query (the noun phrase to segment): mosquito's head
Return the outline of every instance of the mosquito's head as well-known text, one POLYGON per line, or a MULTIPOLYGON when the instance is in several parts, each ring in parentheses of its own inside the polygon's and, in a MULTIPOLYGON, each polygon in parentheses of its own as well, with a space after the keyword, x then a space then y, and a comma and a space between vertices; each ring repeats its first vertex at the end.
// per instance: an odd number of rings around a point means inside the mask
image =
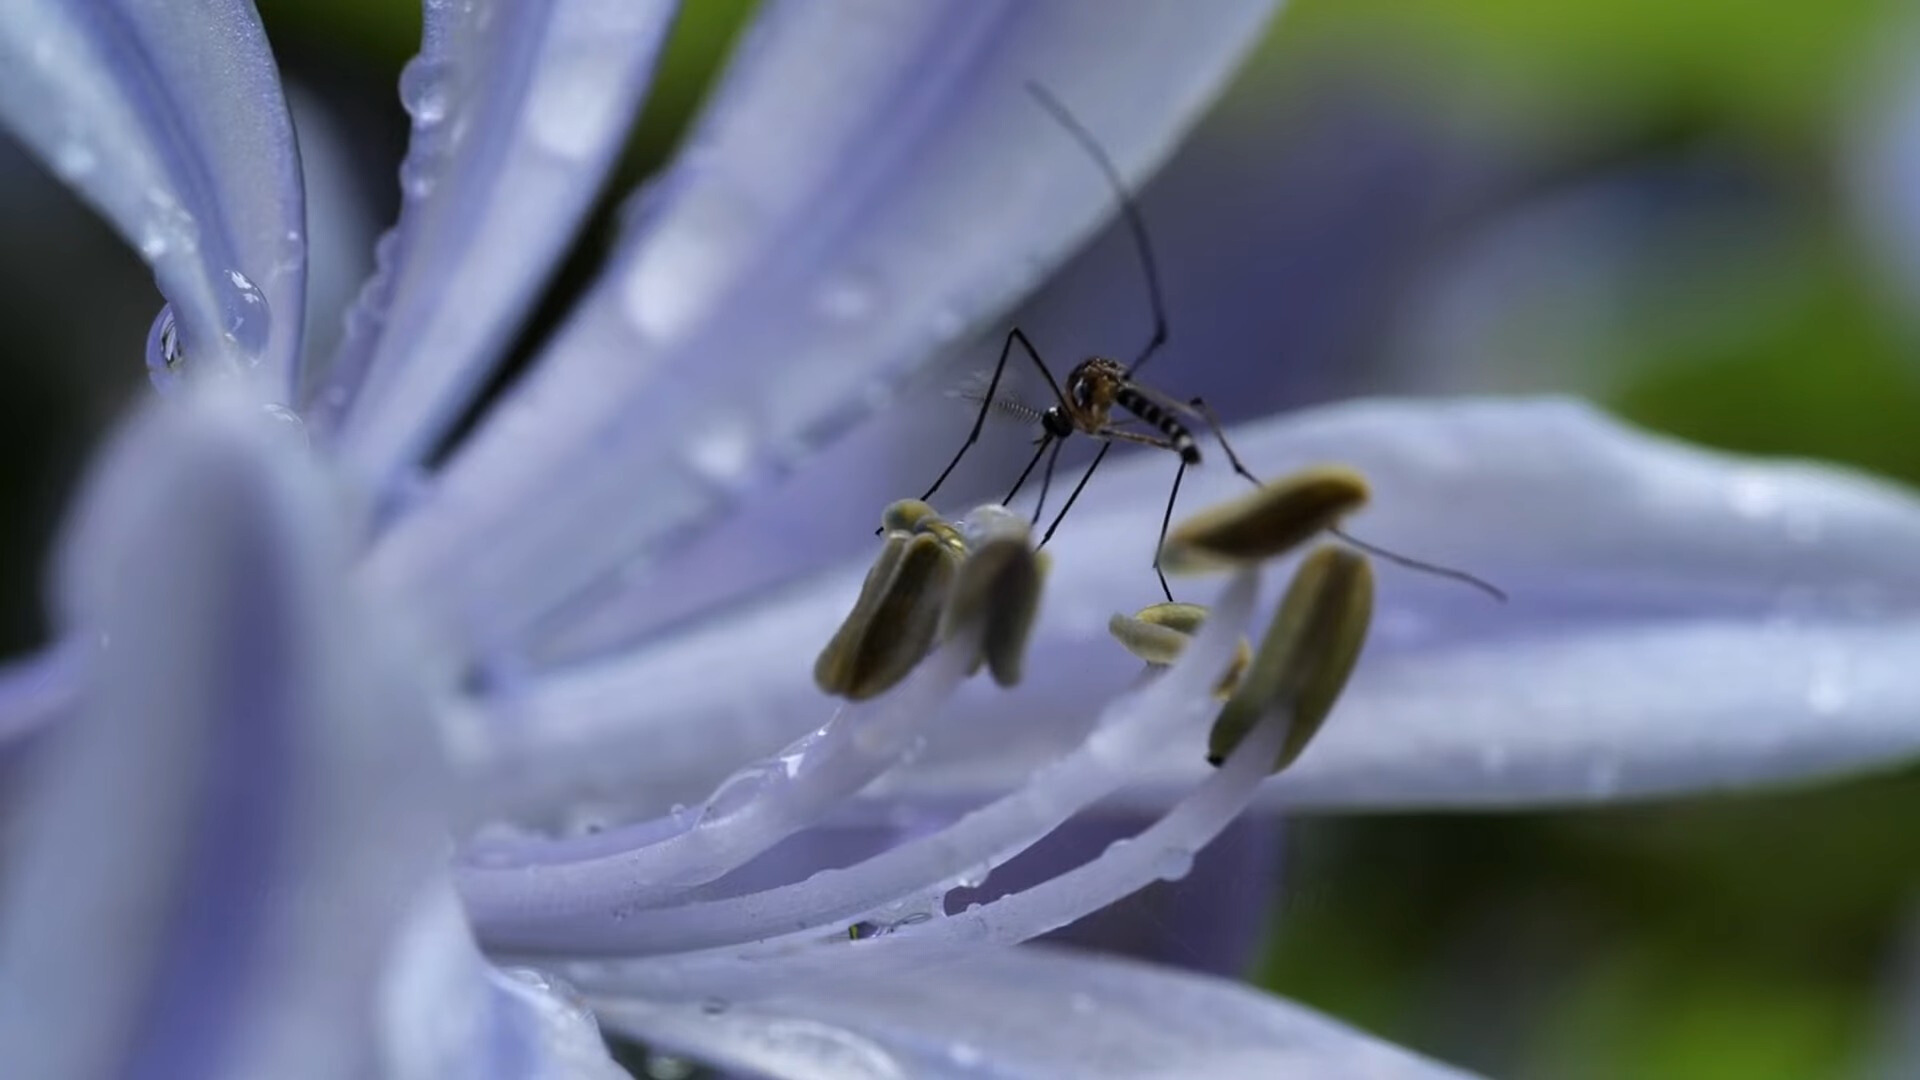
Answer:
POLYGON ((1059 405, 1055 405, 1046 409, 1041 415, 1041 423, 1046 435, 1056 440, 1063 439, 1072 434, 1075 429, 1073 422, 1064 408, 1059 405))

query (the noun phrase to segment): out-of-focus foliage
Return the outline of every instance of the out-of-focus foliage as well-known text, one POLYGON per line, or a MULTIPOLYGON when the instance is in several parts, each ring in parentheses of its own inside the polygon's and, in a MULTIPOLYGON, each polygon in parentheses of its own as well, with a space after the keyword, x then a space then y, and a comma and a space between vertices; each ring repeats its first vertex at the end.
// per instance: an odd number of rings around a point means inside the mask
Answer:
MULTIPOLYGON (((1293 886, 1259 977, 1270 986, 1410 1044, 1502 1076, 1699 1079, 1860 1077, 1884 1032, 1894 960, 1920 894, 1920 776, 1911 771, 1831 789, 1530 817, 1400 817, 1297 825, 1293 886)), ((1726 334, 1678 338, 1630 320, 1605 345, 1612 405, 1636 420, 1702 442, 1750 452, 1828 457, 1920 484, 1920 391, 1910 313, 1891 308, 1841 204, 1842 133, 1859 101, 1861 68, 1898 32, 1895 4, 1866 0, 1814 6, 1644 0, 1440 0, 1425 4, 1304 0, 1266 48, 1292 61, 1325 54, 1411 58, 1407 111, 1439 110, 1536 150, 1546 186, 1567 185, 1673 146, 1728 148, 1775 184, 1794 220, 1762 287, 1724 297, 1726 334)))

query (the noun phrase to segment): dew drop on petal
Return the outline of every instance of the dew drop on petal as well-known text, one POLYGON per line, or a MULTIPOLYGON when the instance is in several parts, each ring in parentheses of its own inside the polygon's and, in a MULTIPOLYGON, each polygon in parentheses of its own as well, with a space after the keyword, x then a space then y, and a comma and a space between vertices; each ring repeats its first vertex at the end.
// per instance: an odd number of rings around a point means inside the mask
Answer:
POLYGON ((249 363, 257 362, 266 347, 269 338, 271 317, 269 306, 262 292, 246 275, 237 270, 230 269, 224 272, 220 298, 225 334, 237 347, 239 354, 249 363))
POLYGON ((56 173, 63 181, 72 184, 89 176, 97 166, 98 158, 92 146, 86 141, 77 137, 69 137, 61 140, 54 150, 51 162, 56 173))
POLYGON ((416 55, 404 65, 399 80, 399 91, 402 105, 418 127, 431 127, 445 119, 449 106, 450 69, 448 65, 416 55))
POLYGON ((964 332, 969 322, 958 309, 951 307, 942 307, 933 314, 930 324, 930 332, 935 344, 945 345, 957 340, 964 332))
POLYGON ((815 303, 820 313, 830 321, 845 324, 855 323, 870 317, 878 306, 877 289, 873 283, 860 275, 844 274, 829 278, 817 288, 815 303))
POLYGON ((169 393, 179 388, 185 358, 179 344, 178 329, 170 304, 162 306, 150 327, 145 348, 145 358, 150 380, 158 392, 169 393))
POLYGON ((1159 879, 1166 881, 1177 881, 1186 877, 1193 868, 1194 856, 1191 850, 1176 847, 1166 849, 1159 853, 1154 866, 1154 872, 1159 879))
POLYGON ((1807 707, 1818 716, 1833 718, 1845 710, 1849 701, 1849 695, 1846 662, 1843 656, 1829 653, 1816 657, 1806 693, 1807 707))
POLYGON ((782 765, 762 762, 741 769, 724 780, 705 804, 702 820, 712 821, 724 819, 738 813, 752 803, 779 776, 784 776, 785 771, 782 765))
POLYGON ((723 417, 714 419, 688 441, 685 460, 697 473, 709 481, 723 487, 734 486, 743 479, 752 460, 754 445, 752 430, 741 417, 723 417))
POLYGON ((436 188, 447 160, 443 155, 430 153, 409 153, 403 160, 399 168, 399 180, 404 196, 418 200, 428 198, 436 188))
POLYGON ((1781 507, 1781 499, 1776 487, 1770 480, 1758 475, 1741 475, 1734 480, 1728 492, 1729 504, 1736 513, 1750 520, 1763 521, 1778 513, 1781 507))

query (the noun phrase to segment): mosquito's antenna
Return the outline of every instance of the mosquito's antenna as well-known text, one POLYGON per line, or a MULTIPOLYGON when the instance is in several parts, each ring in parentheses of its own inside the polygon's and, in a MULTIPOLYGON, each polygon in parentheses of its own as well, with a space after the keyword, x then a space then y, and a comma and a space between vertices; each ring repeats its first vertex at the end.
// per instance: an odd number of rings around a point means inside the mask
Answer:
POLYGON ((1025 88, 1075 140, 1095 162, 1111 185, 1136 245, 1146 280, 1153 321, 1152 334, 1146 346, 1127 368, 1129 378, 1137 373, 1168 340, 1169 328, 1159 270, 1142 214, 1110 156, 1095 138, 1052 93, 1037 81, 1028 80, 1025 88))
POLYGON ((1486 594, 1500 603, 1508 602, 1508 596, 1504 590, 1469 572, 1413 558, 1361 540, 1337 526, 1327 526, 1328 531, 1356 549, 1405 568, 1461 582, 1486 594))

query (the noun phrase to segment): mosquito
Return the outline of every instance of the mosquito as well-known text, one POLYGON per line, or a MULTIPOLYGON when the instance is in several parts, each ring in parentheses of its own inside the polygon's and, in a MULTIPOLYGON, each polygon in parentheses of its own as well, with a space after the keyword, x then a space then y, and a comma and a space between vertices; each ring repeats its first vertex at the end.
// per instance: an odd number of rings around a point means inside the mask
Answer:
MULTIPOLYGON (((1124 441, 1174 453, 1180 459, 1162 518, 1153 567, 1167 601, 1174 601, 1157 553, 1167 533, 1185 471, 1202 463, 1202 455, 1190 424, 1204 425, 1216 440, 1233 471, 1257 487, 1262 485, 1232 449, 1218 416, 1201 396, 1182 401, 1141 382, 1138 374, 1168 344, 1170 329, 1160 272, 1143 215, 1112 160, 1093 134, 1045 86, 1029 80, 1024 88, 1097 165, 1113 192, 1141 263, 1152 321, 1150 338, 1128 364, 1095 354, 1070 369, 1063 387, 1024 331, 1016 325, 1007 334, 992 374, 979 398, 981 406, 965 441, 920 499, 929 501, 979 438, 989 413, 996 408, 1019 419, 1038 422, 1041 429, 1033 456, 1001 503, 1011 504, 1042 459, 1047 460, 1033 519, 1036 528, 1043 513, 1061 448, 1076 432, 1103 443, 1040 538, 1039 548, 1049 541, 1113 446, 1124 441), (1042 409, 997 396, 1000 382, 1016 345, 1045 379, 1054 403, 1042 409)), ((1405 567, 1461 581, 1504 601, 1500 589, 1466 572, 1413 559, 1362 541, 1334 525, 1327 530, 1353 547, 1405 567)))

